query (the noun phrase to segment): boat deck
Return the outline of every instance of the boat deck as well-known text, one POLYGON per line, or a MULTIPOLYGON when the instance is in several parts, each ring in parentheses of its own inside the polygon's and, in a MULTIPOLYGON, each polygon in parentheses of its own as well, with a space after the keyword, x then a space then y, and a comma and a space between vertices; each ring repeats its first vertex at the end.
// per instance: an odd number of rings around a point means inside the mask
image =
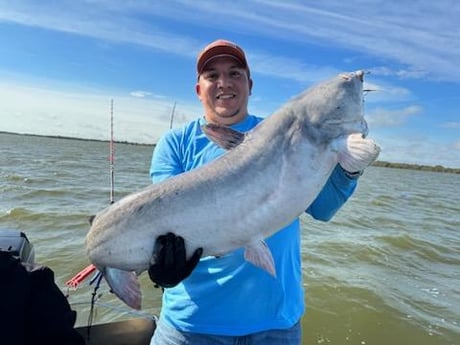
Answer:
POLYGON ((149 345, 155 328, 155 322, 153 319, 137 318, 128 320, 92 325, 88 336, 88 327, 84 326, 75 328, 85 339, 87 345, 100 345, 104 344, 119 345, 149 345))

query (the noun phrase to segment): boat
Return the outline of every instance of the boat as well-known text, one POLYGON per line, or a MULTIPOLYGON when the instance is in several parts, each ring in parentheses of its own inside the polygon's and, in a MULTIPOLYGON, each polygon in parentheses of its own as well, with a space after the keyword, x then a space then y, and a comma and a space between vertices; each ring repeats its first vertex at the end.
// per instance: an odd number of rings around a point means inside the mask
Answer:
MULTIPOLYGON (((72 326, 74 331, 80 335, 85 344, 98 345, 106 344, 117 345, 148 345, 156 327, 155 317, 150 318, 140 317, 136 317, 127 320, 117 321, 113 321, 105 323, 76 327, 72 326)), ((32 267, 35 265, 35 253, 33 244, 30 243, 25 233, 20 231, 7 229, 0 229, 0 252, 8 255, 1 255, 0 259, 10 256, 25 266, 32 267)), ((7 333, 12 340, 17 336, 4 325, 1 328, 3 334, 7 333)), ((66 296, 62 293, 61 300, 66 296)), ((10 299, 11 296, 2 296, 10 299)), ((2 335, 2 344, 5 339, 2 335)), ((17 329, 22 329, 19 324, 17 329)), ((8 314, 2 316, 8 318, 8 314)), ((10 323, 15 320, 9 319, 10 323)), ((52 293, 56 293, 55 289, 52 293)))
POLYGON ((89 326, 76 327, 77 332, 85 339, 85 344, 100 345, 104 344, 119 345, 148 345, 155 330, 155 322, 153 319, 139 318, 135 318, 126 320, 111 322, 93 325, 89 328, 89 326))

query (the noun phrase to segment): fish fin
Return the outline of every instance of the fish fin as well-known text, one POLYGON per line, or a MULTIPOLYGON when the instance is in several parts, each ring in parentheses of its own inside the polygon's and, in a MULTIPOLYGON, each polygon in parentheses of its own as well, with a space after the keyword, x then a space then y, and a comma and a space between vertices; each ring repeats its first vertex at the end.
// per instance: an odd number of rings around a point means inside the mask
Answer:
POLYGON ((350 172, 355 172, 364 170, 368 166, 372 164, 377 158, 380 152, 380 148, 372 139, 366 138, 362 134, 354 133, 336 142, 336 148, 338 152, 338 162, 344 169, 350 172))
POLYGON ((244 256, 245 260, 262 269, 268 272, 274 277, 276 277, 276 271, 273 257, 269 247, 268 246, 265 241, 261 240, 260 241, 254 242, 245 247, 244 256))
POLYGON ((233 149, 237 146, 244 140, 245 134, 228 127, 211 123, 202 126, 201 128, 208 138, 219 146, 227 150, 233 149))
POLYGON ((137 310, 141 310, 141 302, 142 296, 138 279, 136 273, 134 272, 123 271, 115 268, 106 267, 104 271, 104 276, 113 293, 124 302, 129 306, 137 310))

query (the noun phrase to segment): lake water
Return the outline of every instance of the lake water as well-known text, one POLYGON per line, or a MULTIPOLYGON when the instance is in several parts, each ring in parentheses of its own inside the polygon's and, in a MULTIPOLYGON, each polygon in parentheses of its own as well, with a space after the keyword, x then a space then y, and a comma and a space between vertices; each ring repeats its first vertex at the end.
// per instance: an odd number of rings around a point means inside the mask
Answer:
MULTIPOLYGON (((460 175, 371 167, 361 177, 358 190, 330 223, 317 222, 306 216, 302 217, 303 231, 303 269, 307 303, 307 311, 303 319, 303 344, 331 344, 386 345, 390 344, 445 345, 460 345, 460 175)), ((55 273, 56 282, 69 297, 69 301, 78 314, 77 325, 86 325, 93 288, 86 280, 77 290, 68 290, 64 283, 89 264, 84 252, 84 239, 89 227, 88 217, 109 204, 110 188, 108 143, 100 142, 0 134, 0 228, 24 231, 35 248, 36 262, 49 266, 55 273)), ((115 148, 115 200, 150 183, 148 173, 152 146, 117 144, 115 148)), ((159 312, 161 305, 161 291, 153 287, 144 273, 141 280, 144 297, 142 311, 134 312, 112 295, 104 283, 99 290, 94 322, 99 323, 142 315, 148 317, 159 312)))

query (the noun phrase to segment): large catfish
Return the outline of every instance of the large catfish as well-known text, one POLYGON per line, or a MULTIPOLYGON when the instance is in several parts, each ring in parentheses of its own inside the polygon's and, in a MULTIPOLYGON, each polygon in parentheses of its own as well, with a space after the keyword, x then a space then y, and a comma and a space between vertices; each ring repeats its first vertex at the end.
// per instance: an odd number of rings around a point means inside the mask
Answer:
POLYGON ((273 259, 264 239, 290 223, 306 209, 319 193, 337 164, 349 160, 369 162, 377 158, 380 148, 370 139, 366 138, 368 128, 363 116, 363 71, 344 73, 311 88, 291 100, 249 132, 243 134, 226 127, 211 124, 204 126, 203 130, 210 139, 229 150, 219 158, 203 166, 152 185, 136 193, 128 195, 96 215, 86 239, 86 248, 89 259, 103 273, 113 292, 129 306, 139 309, 141 305, 141 293, 137 276, 148 268, 156 238, 160 235, 172 232, 183 237, 189 254, 202 247, 204 256, 221 256, 241 247, 245 247, 245 259, 276 276, 273 259), (346 140, 359 134, 360 145, 352 145, 346 140))

